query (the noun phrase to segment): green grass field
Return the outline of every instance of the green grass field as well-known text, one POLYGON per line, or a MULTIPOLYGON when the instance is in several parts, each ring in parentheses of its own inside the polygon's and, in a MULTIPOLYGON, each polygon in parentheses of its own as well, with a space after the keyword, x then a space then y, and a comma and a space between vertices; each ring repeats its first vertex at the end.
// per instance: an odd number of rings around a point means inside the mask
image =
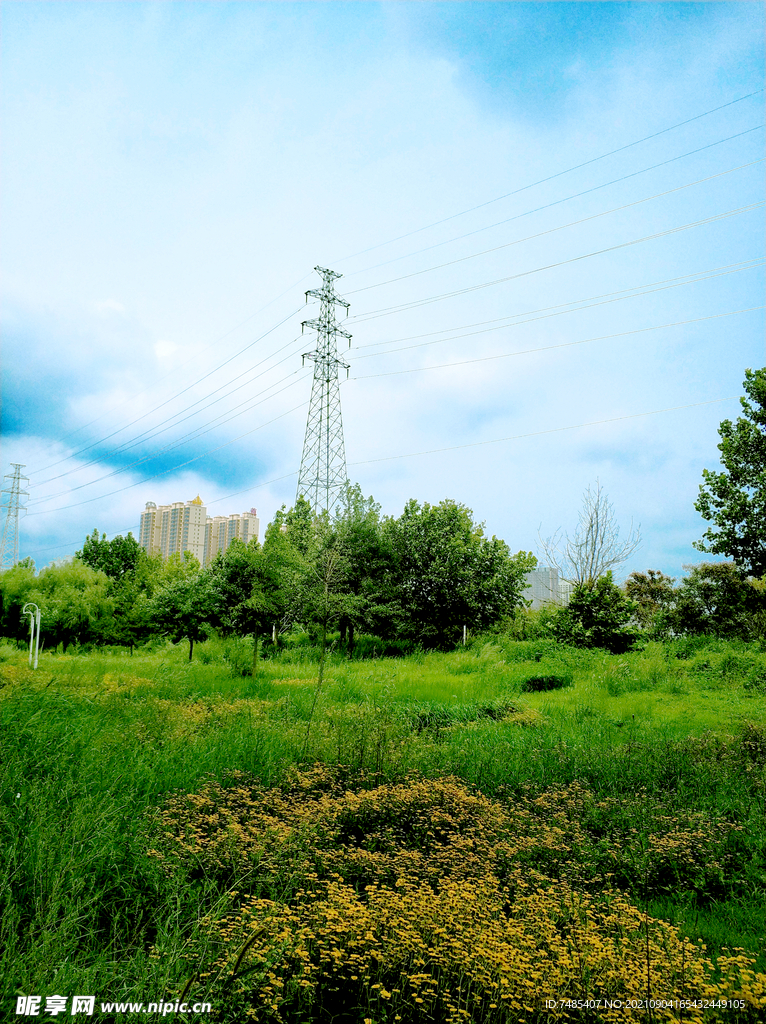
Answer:
POLYGON ((747 999, 741 1010, 634 1011, 630 1019, 761 1020, 766 1016, 766 982, 748 974, 766 971, 766 655, 750 644, 660 644, 620 657, 537 642, 493 641, 454 653, 349 662, 330 655, 321 692, 317 693, 317 664, 297 651, 259 662, 257 677, 242 674, 252 661, 246 641, 198 644, 191 664, 186 644, 143 653, 43 654, 34 673, 20 650, 0 645, 2 855, 0 859, 2 1018, 11 1019, 18 994, 95 994, 95 1021, 129 1020, 131 1013, 99 1012, 100 1001, 169 1001, 183 991, 212 1002, 212 1019, 312 1022, 622 1020, 603 1009, 547 1011, 540 999, 630 995, 677 999, 693 983, 747 999), (537 976, 525 998, 510 995, 521 961, 528 964, 514 991, 537 976), (454 937, 482 927, 461 953, 454 937), (329 942, 334 920, 345 937, 329 942), (364 917, 365 935, 347 930, 364 917), (424 899, 417 919, 407 916, 424 899))

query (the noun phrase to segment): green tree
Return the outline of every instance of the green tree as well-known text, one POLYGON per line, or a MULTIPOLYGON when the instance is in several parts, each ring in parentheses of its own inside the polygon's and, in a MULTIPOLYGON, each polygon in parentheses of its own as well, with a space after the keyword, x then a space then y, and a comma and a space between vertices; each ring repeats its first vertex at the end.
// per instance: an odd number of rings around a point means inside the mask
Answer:
POLYGON ((464 625, 477 629, 487 628, 521 604, 526 572, 535 567, 535 557, 523 551, 511 557, 507 544, 496 538, 486 539, 482 526, 474 523, 470 509, 447 498, 435 507, 425 503, 422 507, 414 499, 409 501, 398 520, 386 520, 385 527, 393 553, 393 569, 400 635, 433 647, 444 647, 459 640, 464 625))
POLYGON ((258 574, 258 557, 259 553, 257 542, 252 541, 247 546, 239 538, 234 538, 225 552, 217 554, 209 568, 209 572, 221 599, 221 627, 223 632, 243 635, 249 632, 243 620, 242 610, 250 599, 258 574))
POLYGON ((312 545, 315 528, 315 516, 309 503, 301 496, 297 498, 295 506, 286 511, 284 504, 276 514, 272 526, 277 530, 286 535, 293 547, 303 555, 307 554, 312 545))
POLYGON ((128 646, 132 657, 134 646, 147 640, 157 629, 149 596, 139 581, 132 576, 122 581, 122 585, 115 589, 113 616, 105 626, 99 638, 103 642, 128 646))
POLYGON ((41 610, 41 644, 55 647, 61 644, 64 653, 71 643, 84 643, 98 640, 112 618, 114 607, 113 584, 104 573, 76 560, 47 567, 41 571, 27 592, 26 600, 35 602, 41 610))
POLYGON ((180 555, 173 555, 166 566, 160 556, 149 557, 130 532, 126 538, 118 535, 110 541, 96 529, 85 541, 81 552, 76 555, 82 562, 105 573, 113 582, 114 616, 101 624, 95 638, 98 642, 127 645, 132 656, 134 646, 148 638, 155 629, 150 603, 150 599, 155 590, 176 576, 180 567, 197 572, 200 564, 194 559, 193 563, 182 562, 180 555))
POLYGON ((35 599, 29 596, 35 586, 36 578, 34 562, 30 559, 25 559, 0 574, 0 630, 3 637, 21 639, 29 630, 28 620, 23 616, 21 610, 26 602, 35 599))
POLYGON ((277 538, 271 537, 272 542, 263 549, 254 538, 247 546, 240 540, 234 539, 223 555, 218 554, 208 570, 221 600, 220 617, 222 630, 241 636, 253 635, 253 674, 255 674, 258 657, 259 636, 274 629, 284 614, 290 577, 285 571, 286 566, 293 564, 294 559, 284 558, 285 554, 294 554, 288 540, 277 529, 277 538))
POLYGON ((675 605, 669 617, 673 630, 680 633, 709 634, 724 637, 739 637, 750 640, 754 633, 754 617, 761 603, 760 593, 749 582, 744 571, 733 562, 717 562, 683 567, 690 570, 676 592, 675 605))
POLYGON ((126 537, 119 535, 109 541, 104 533, 99 537, 99 530, 95 528, 91 535, 86 538, 82 551, 78 551, 75 557, 92 568, 100 570, 113 580, 118 581, 135 572, 143 550, 130 532, 126 537))
POLYGON ((319 531, 325 528, 328 521, 326 513, 319 517, 315 516, 310 504, 300 495, 294 507, 287 510, 283 505, 267 528, 264 539, 263 550, 274 579, 278 584, 272 593, 274 628, 278 633, 297 623, 306 621, 305 607, 306 575, 319 548, 319 531))
MULTIPOLYGON (((165 559, 158 555, 147 565, 145 584, 149 590, 155 591, 175 582, 193 580, 201 571, 200 562, 192 552, 187 550, 182 554, 175 552, 165 559)), ((139 563, 139 572, 141 568, 144 563, 139 563)))
POLYGON ((206 638, 211 628, 218 624, 222 607, 221 596, 210 573, 200 572, 195 575, 186 577, 180 575, 156 592, 151 602, 151 612, 156 623, 177 643, 184 639, 189 640, 189 661, 193 660, 193 644, 206 638))
POLYGON ((381 636, 391 633, 391 584, 392 552, 390 543, 382 528, 379 506, 372 497, 365 498, 358 484, 349 484, 342 497, 333 525, 339 543, 344 555, 344 591, 339 621, 342 644, 348 636, 348 655, 353 655, 355 629, 363 629, 381 636))
POLYGON ((697 550, 728 556, 746 572, 756 577, 766 576, 766 367, 755 371, 745 370, 744 388, 750 400, 743 397, 740 401, 744 414, 734 424, 729 420, 722 421, 719 428, 720 442, 718 446, 723 473, 703 469, 704 484, 700 485, 700 494, 694 506, 703 518, 714 524, 694 546, 697 550))
POLYGON ((675 580, 659 571, 650 569, 646 573, 634 572, 630 574, 625 584, 626 595, 637 604, 635 616, 642 628, 649 631, 655 628, 662 628, 661 618, 665 616, 672 607, 675 599, 675 592, 673 586, 675 580))
POLYGON ((604 648, 614 653, 623 653, 631 647, 637 636, 629 624, 637 609, 637 605, 627 597, 613 581, 610 571, 597 579, 590 579, 575 585, 568 606, 559 610, 552 624, 552 633, 558 641, 580 647, 593 648, 604 648))

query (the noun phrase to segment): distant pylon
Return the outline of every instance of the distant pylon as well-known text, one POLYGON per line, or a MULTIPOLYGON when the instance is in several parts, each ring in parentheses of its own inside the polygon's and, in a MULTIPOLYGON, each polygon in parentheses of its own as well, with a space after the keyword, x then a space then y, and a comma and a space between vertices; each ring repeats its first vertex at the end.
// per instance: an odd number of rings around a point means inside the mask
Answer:
POLYGON ((5 500, 0 505, 0 509, 6 510, 2 531, 2 537, 0 541, 0 571, 11 568, 19 562, 19 511, 24 508, 21 504, 21 497, 28 497, 28 492, 21 490, 21 480, 28 482, 28 478, 20 474, 25 465, 19 464, 11 464, 14 468, 13 474, 6 474, 4 479, 11 479, 11 485, 0 492, 5 500))
POLYGON ((316 350, 303 354, 303 361, 308 358, 314 362, 313 385, 296 496, 305 498, 316 512, 333 509, 343 491, 346 481, 346 463, 338 375, 338 366, 350 370, 348 365, 337 358, 337 336, 345 337, 351 345, 351 335, 341 329, 335 319, 335 305, 343 305, 348 312, 349 305, 334 292, 333 281, 343 275, 318 266, 314 268, 322 277, 322 288, 304 293, 321 300, 319 318, 303 322, 302 328, 309 327, 318 331, 316 350))

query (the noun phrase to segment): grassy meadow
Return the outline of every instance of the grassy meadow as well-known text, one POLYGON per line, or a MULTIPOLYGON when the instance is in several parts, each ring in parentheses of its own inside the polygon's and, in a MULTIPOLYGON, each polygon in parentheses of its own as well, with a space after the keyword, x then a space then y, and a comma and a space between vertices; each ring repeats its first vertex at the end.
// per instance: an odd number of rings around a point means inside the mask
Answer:
POLYGON ((94 1021, 159 1020, 162 1015, 100 1012, 100 1002, 210 1001, 209 1020, 349 1024, 662 1020, 766 1020, 766 656, 756 644, 681 639, 621 656, 499 637, 454 652, 349 661, 330 653, 319 692, 315 652, 300 648, 260 661, 254 678, 249 642, 210 639, 189 656, 187 643, 143 652, 42 653, 37 671, 29 671, 25 651, 0 644, 0 756, 2 1017, 12 1019, 18 994, 95 994, 94 1021), (648 1000, 649 1008, 609 1007, 604 1000, 648 1000), (669 999, 742 1005, 662 1006, 669 999))

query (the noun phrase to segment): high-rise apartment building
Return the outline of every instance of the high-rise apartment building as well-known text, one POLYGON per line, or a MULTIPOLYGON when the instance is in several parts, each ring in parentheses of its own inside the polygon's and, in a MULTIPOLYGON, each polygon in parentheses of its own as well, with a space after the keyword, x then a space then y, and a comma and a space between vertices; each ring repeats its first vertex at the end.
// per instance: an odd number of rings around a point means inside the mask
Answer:
POLYGON ((233 539, 237 538, 246 544, 253 538, 258 539, 259 533, 259 521, 255 508, 247 512, 225 516, 207 517, 206 530, 206 547, 205 564, 210 563, 218 552, 224 553, 233 539))
POLYGON ((566 581, 559 579, 558 568, 540 567, 526 573, 526 585, 522 593, 523 598, 531 601, 531 609, 538 609, 547 604, 568 605, 572 589, 572 585, 566 581))
POLYGON ((141 516, 139 543, 150 554, 161 554, 164 559, 175 553, 181 554, 186 551, 191 551, 200 562, 204 565, 206 528, 206 509, 199 495, 190 501, 157 506, 154 502, 147 502, 145 510, 141 516))
POLYGON ((247 544, 252 538, 259 539, 259 522, 256 509, 240 514, 210 517, 206 513, 206 509, 199 495, 190 501, 157 506, 154 502, 148 502, 141 516, 139 543, 151 555, 161 554, 164 559, 175 553, 192 552, 202 565, 208 565, 219 551, 224 552, 235 537, 247 544))

